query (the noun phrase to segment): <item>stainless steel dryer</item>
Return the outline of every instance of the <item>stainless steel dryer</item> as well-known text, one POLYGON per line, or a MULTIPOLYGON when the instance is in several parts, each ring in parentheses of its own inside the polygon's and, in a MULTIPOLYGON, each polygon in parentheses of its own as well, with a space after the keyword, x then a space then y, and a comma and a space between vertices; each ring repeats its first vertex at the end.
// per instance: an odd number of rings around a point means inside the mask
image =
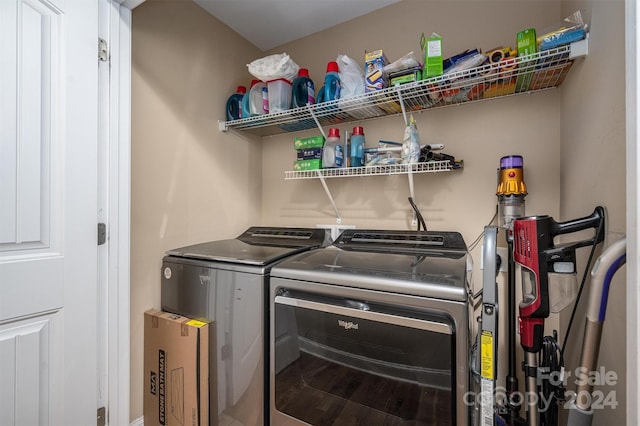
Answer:
POLYGON ((190 317, 215 321, 215 338, 211 339, 210 358, 210 411, 211 415, 210 424, 238 424, 252 426, 266 424, 264 413, 268 407, 265 396, 265 388, 268 384, 265 360, 269 341, 265 337, 268 312, 265 297, 268 287, 269 273, 273 265, 289 256, 320 247, 328 243, 325 230, 320 229, 251 227, 237 238, 210 242, 169 250, 163 260, 162 272, 161 305, 163 310, 190 317))
POLYGON ((270 284, 271 319, 271 423, 279 425, 378 425, 467 425, 469 421, 465 398, 468 391, 470 304, 470 286, 467 273, 468 251, 460 234, 451 232, 429 232, 366 230, 345 230, 332 246, 289 258, 272 269, 270 284))

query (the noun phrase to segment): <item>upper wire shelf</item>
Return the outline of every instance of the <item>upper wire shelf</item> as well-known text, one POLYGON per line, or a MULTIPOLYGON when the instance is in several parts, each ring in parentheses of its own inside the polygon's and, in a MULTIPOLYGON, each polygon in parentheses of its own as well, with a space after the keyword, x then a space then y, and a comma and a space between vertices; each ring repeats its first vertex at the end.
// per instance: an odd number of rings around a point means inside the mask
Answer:
POLYGON ((402 84, 357 96, 310 105, 281 112, 228 121, 219 121, 219 128, 223 131, 234 129, 246 131, 263 136, 305 130, 322 126, 333 126, 345 123, 387 116, 402 114, 401 101, 408 112, 425 110, 545 90, 561 86, 575 58, 586 56, 588 47, 588 38, 574 43, 534 54, 516 57, 507 67, 504 63, 495 63, 410 83, 402 84))

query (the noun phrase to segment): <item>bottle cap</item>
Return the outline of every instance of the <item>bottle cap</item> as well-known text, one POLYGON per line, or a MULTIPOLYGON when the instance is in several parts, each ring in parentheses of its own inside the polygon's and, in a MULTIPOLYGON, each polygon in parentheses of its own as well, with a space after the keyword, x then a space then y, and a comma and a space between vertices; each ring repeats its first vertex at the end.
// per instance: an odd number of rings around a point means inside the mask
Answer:
POLYGON ((248 91, 247 90, 245 86, 238 86, 236 92, 237 93, 244 94, 248 91))
POLYGON ((298 76, 301 77, 309 77, 309 73, 308 69, 304 68, 300 68, 298 72, 298 76))
POLYGON ((363 127, 361 126, 358 126, 354 127, 352 132, 352 136, 355 135, 364 135, 363 127))
POLYGON ((332 61, 327 63, 327 71, 325 72, 339 72, 339 67, 337 63, 338 62, 332 61))
POLYGON ((250 88, 251 88, 256 84, 260 82, 261 81, 257 79, 253 79, 251 82, 250 88))
POLYGON ((340 138, 339 129, 337 128, 330 128, 329 131, 329 136, 327 137, 335 137, 340 138))

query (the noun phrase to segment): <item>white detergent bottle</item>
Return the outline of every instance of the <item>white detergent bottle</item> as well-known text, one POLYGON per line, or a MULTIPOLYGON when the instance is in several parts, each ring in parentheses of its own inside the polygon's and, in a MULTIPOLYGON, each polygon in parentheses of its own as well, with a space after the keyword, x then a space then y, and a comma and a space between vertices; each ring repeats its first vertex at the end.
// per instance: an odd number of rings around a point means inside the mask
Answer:
POLYGON ((266 97, 267 87, 265 83, 259 80, 253 80, 251 86, 249 93, 249 106, 251 115, 259 115, 269 113, 268 98, 266 97))
POLYGON ((339 129, 335 128, 329 128, 329 135, 326 140, 323 147, 322 166, 324 168, 339 168, 343 167, 344 153, 340 138, 339 129))

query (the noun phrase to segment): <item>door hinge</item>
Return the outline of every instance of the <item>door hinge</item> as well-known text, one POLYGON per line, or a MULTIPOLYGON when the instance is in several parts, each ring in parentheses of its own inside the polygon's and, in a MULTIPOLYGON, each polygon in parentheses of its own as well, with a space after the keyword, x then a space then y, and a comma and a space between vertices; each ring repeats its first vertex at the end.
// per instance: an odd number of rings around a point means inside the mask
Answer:
POLYGON ((105 426, 106 424, 106 408, 104 407, 99 407, 97 410, 97 426, 105 426))
POLYGON ((106 229, 106 224, 104 223, 98 223, 98 245, 102 245, 106 243, 107 234, 106 229))
POLYGON ((108 47, 107 43, 104 39, 100 38, 98 40, 98 57, 100 61, 104 62, 108 61, 109 57, 108 47))

